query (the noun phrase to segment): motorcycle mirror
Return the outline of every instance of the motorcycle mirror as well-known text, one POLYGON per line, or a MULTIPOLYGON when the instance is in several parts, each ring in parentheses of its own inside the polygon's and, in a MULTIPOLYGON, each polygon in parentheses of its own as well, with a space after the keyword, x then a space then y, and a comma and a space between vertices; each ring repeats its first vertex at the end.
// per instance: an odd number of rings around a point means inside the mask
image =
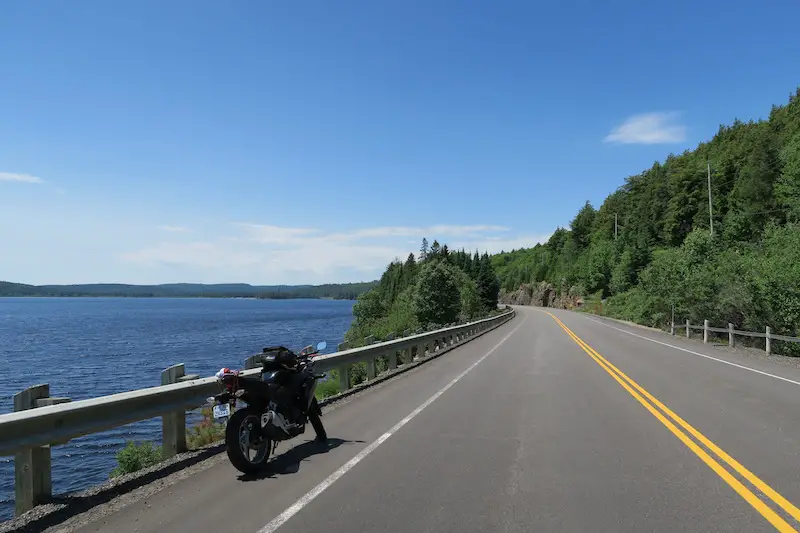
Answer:
POLYGON ((321 351, 325 349, 327 347, 327 343, 324 341, 322 341, 318 343, 316 347, 317 349, 317 351, 321 351))

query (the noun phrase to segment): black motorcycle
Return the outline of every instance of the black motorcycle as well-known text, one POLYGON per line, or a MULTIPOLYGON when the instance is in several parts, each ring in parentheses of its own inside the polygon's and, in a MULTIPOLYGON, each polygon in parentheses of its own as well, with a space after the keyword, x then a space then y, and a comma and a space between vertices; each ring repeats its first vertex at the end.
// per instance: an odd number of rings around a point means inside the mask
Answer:
POLYGON ((238 371, 222 368, 216 376, 226 390, 208 400, 213 406, 214 419, 227 420, 225 435, 226 450, 230 461, 236 469, 246 474, 254 474, 262 471, 280 441, 288 440, 304 433, 306 424, 310 422, 319 440, 324 441, 327 437, 321 418, 322 413, 315 396, 315 391, 318 380, 324 378, 325 374, 315 374, 313 357, 327 346, 323 340, 314 348, 309 346, 297 355, 283 347, 265 348, 260 356, 261 372, 259 377, 242 377, 238 371), (276 392, 292 380, 301 381, 292 400, 295 405, 278 405, 275 400, 276 392), (247 406, 234 410, 237 400, 243 401, 247 406))

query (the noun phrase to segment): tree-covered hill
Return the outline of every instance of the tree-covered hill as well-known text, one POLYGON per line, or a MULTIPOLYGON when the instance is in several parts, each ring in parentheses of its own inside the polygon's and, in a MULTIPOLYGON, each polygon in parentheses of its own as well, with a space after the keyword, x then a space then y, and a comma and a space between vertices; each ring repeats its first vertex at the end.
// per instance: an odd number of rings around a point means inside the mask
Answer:
POLYGON ((782 106, 773 106, 768 119, 721 126, 713 139, 679 155, 672 154, 639 174, 631 176, 596 209, 588 202, 580 209, 568 228, 558 228, 547 243, 491 257, 502 283, 503 301, 532 299, 537 303, 568 305, 580 296, 596 301, 606 297, 605 313, 651 325, 665 325, 674 307, 676 317, 698 320, 707 319, 720 326, 732 321, 737 327, 762 330, 765 324, 784 334, 796 334, 800 325, 800 89, 782 106), (711 174, 712 236, 709 214, 708 168, 711 174))

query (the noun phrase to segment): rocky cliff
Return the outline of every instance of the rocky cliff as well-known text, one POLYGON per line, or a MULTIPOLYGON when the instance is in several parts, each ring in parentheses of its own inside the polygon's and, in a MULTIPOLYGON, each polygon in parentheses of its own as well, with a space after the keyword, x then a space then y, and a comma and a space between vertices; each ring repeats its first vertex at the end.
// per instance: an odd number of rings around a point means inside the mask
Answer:
POLYGON ((568 295, 559 295, 553 286, 549 283, 544 281, 537 284, 522 284, 517 290, 509 292, 502 290, 499 297, 500 303, 512 305, 524 305, 570 309, 581 306, 584 300, 579 296, 575 295, 575 291, 570 290, 568 295))

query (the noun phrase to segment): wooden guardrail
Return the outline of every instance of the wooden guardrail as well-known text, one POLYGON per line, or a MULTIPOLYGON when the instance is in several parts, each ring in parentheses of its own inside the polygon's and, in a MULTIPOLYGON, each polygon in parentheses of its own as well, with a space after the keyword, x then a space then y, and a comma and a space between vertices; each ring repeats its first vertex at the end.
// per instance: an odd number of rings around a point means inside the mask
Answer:
MULTIPOLYGON (((733 348, 736 343, 735 339, 736 335, 754 338, 765 338, 765 350, 767 355, 771 355, 772 351, 772 340, 794 343, 800 343, 800 338, 775 334, 772 331, 770 326, 765 326, 765 332, 754 332, 735 329, 733 324, 729 323, 727 328, 711 327, 709 321, 704 319, 704 325, 694 325, 687 318, 685 325, 680 326, 685 329, 687 338, 691 337, 691 330, 703 330, 703 342, 708 344, 709 338, 709 333, 727 333, 729 345, 733 348)), ((670 333, 674 334, 676 326, 673 322, 670 333)))

